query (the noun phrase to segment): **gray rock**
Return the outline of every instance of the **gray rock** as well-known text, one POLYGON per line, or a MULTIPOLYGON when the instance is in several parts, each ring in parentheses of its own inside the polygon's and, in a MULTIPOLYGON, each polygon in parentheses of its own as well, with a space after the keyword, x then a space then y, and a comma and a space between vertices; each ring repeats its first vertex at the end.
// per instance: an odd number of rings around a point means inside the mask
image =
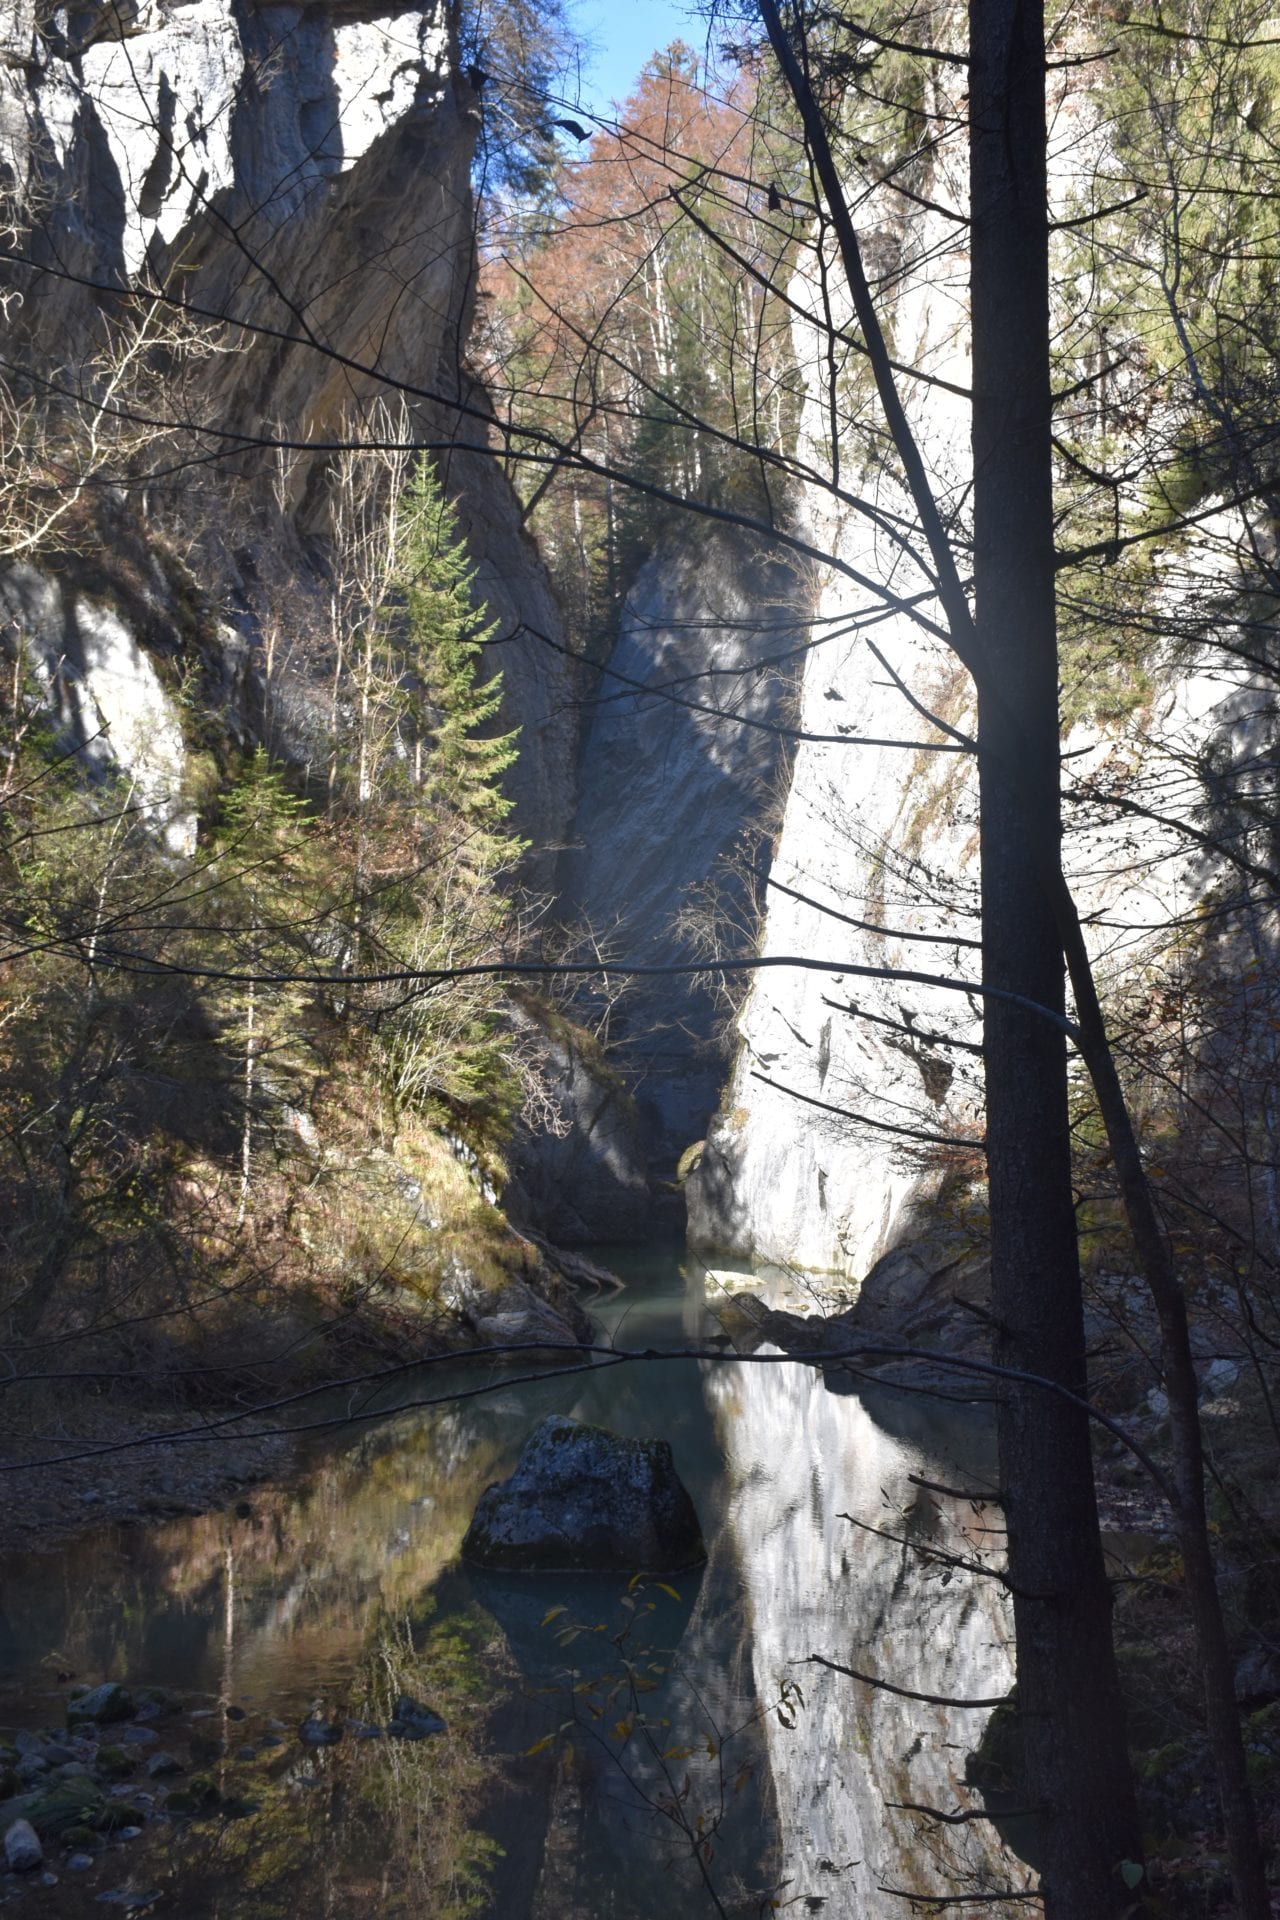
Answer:
MULTIPOLYGON (((748 868, 764 862, 764 846, 743 857, 743 839, 762 817, 784 749, 776 724, 786 724, 801 665, 795 650, 807 637, 813 583, 781 560, 764 557, 755 538, 705 524, 661 539, 631 587, 583 738, 576 823, 562 865, 565 902, 633 960, 669 960, 693 953, 672 920, 712 878, 721 913, 750 919, 748 868), (690 706, 673 705, 665 694, 673 682, 690 692, 690 706)), ((704 1133, 720 1092, 726 1062, 719 1048, 723 1010, 704 976, 633 980, 619 1018, 611 1023, 611 1061, 637 1092, 632 1122, 602 1104, 602 1086, 577 1075, 562 1103, 573 1129, 564 1139, 516 1143, 514 1172, 543 1205, 539 1226, 561 1244, 650 1234, 662 1190, 644 1188, 645 1163, 671 1182, 681 1150, 704 1133), (572 1183, 537 1182, 539 1167, 571 1169, 572 1183)))
POLYGON ((298 1734, 300 1739, 306 1746, 321 1747, 337 1744, 342 1738, 343 1732, 342 1726, 337 1723, 326 1722, 316 1716, 310 1716, 299 1725, 298 1734))
POLYGON ((1245 1705, 1259 1706, 1280 1698, 1280 1656, 1262 1646, 1254 1646, 1245 1653, 1236 1667, 1234 1679, 1235 1694, 1238 1701, 1245 1705))
POLYGON ((446 1722, 435 1712, 408 1696, 402 1695, 396 1700, 393 1716, 388 1724, 387 1733, 394 1738, 417 1741, 447 1732, 446 1722))
POLYGON ((134 1711, 133 1697, 125 1688, 117 1683, 107 1682, 68 1701, 67 1720, 69 1726, 89 1723, 104 1725, 131 1718, 134 1711))
POLYGON ((237 1761, 248 1762, 257 1759, 257 1749, 251 1745, 244 1745, 237 1749, 234 1756, 237 1761))
POLYGON ((146 1772, 150 1778, 160 1778, 179 1773, 183 1770, 180 1762, 171 1754, 162 1750, 149 1756, 146 1763, 146 1772))
POLYGON ((118 1736, 120 1744, 147 1745, 155 1745, 159 1736, 149 1727, 134 1725, 123 1727, 118 1736))
POLYGON ((42 1865, 44 1856, 40 1841, 32 1825, 26 1819, 19 1819, 9 1826, 4 1835, 4 1850, 7 1866, 11 1871, 21 1873, 33 1871, 42 1865))
POLYGON ((18 1731, 13 1737, 13 1749, 20 1758, 34 1755, 45 1757, 47 1744, 41 1736, 24 1729, 18 1731))
POLYGON ((89 1870, 94 1864, 94 1857, 88 1853, 77 1852, 70 1855, 64 1863, 66 1872, 80 1873, 89 1870))
POLYGON ((482 1496, 462 1546, 463 1558, 481 1566, 508 1571, 575 1570, 677 1571, 703 1562, 705 1549, 693 1502, 676 1472, 669 1443, 661 1440, 632 1440, 559 1416, 550 1416, 529 1436, 511 1479, 488 1488, 482 1496))
POLYGON ((1230 1391, 1239 1378, 1241 1370, 1240 1364, 1222 1355, 1212 1360, 1206 1368, 1200 1384, 1201 1398, 1206 1399, 1218 1397, 1230 1391))

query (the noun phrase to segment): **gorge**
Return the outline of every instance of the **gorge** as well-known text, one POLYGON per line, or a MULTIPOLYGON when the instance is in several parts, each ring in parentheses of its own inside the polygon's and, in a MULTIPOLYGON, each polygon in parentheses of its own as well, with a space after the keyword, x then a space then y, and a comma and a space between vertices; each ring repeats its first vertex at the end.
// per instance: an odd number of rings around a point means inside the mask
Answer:
MULTIPOLYGON (((0 19, 1 630, 6 686, 3 1022, 6 1468, 37 1472, 0 1608, 5 1800, 15 1818, 58 1767, 121 1768, 137 1859, 100 1824, 44 1895, 15 1870, 2 1896, 229 1914, 376 1896, 385 1912, 651 1915, 672 1874, 691 1910, 898 1914, 906 1901, 1031 1897, 1040 1854, 998 1739, 1015 1669, 992 1413, 974 693, 948 647, 911 491, 883 426, 829 211, 760 45, 728 43, 715 79, 685 47, 654 56, 623 110, 592 114, 558 68, 560 22, 359 0, 114 0, 70 10, 13 0, 0 19), (458 1565, 469 1511, 547 1411, 671 1440, 704 1522, 708 1568, 673 1585, 513 1592, 458 1565), (52 1738, 72 1678, 152 1690, 117 1764, 52 1738), (382 1729, 396 1697, 425 1701, 448 1734, 410 1747, 382 1729), (228 1476, 183 1499, 181 1451, 225 1454, 228 1476), (149 1729, 176 1751, 177 1786, 142 1781, 149 1729), (652 1703, 629 1637, 651 1614, 652 1703)), ((1193 139, 1171 108, 1153 136, 1135 98, 1199 111, 1192 73, 1116 56, 1100 80, 1083 20, 1053 39, 1049 71, 1064 859, 1192 1315, 1243 1711, 1273 1715, 1272 1574, 1240 1542, 1265 1535, 1275 1312, 1274 543, 1266 292, 1246 244, 1205 237, 1158 167, 1193 139), (1174 227, 1193 291, 1169 290, 1174 227)), ((906 413, 967 586, 972 555, 965 56, 958 10, 810 23, 906 413)), ((1072 1067, 1073 1193, 1087 1286, 1087 1372, 1111 1558, 1148 1809, 1168 1768, 1206 1771, 1191 1655, 1162 1729, 1130 1589, 1172 1588, 1159 1332, 1125 1236, 1110 1149, 1084 1074, 1072 1067)), ((1214 53, 1216 153, 1266 137, 1272 101, 1254 24, 1235 22, 1232 81, 1214 53)), ((1229 1910, 1197 1839, 1185 1897, 1229 1910)), ((1243 204, 1251 148, 1202 189, 1243 204)), ((1251 1734, 1260 1779, 1274 1776, 1274 1721, 1251 1734)))

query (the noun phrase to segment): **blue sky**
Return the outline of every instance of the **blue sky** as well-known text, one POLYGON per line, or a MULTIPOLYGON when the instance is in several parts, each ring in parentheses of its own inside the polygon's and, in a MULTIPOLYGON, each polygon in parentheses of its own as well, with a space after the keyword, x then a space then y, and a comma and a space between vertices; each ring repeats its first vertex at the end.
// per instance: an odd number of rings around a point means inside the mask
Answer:
POLYGON ((602 111, 610 100, 624 100, 650 55, 680 38, 701 52, 706 40, 706 20, 675 0, 570 0, 570 22, 589 44, 588 63, 584 73, 583 106, 602 111))

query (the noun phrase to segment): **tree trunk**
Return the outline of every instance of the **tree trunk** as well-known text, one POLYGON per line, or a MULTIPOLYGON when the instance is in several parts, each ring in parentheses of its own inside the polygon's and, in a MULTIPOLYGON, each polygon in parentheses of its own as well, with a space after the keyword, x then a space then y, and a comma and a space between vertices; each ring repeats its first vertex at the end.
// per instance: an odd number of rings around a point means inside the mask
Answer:
MULTIPOLYGON (((1043 12, 1032 0, 970 0, 970 46, 975 625, 984 672, 979 702, 984 982, 1059 1011, 1064 1008, 1064 960, 1043 858, 1061 840, 1051 459, 1043 12)), ((1130 1904, 1119 1863, 1141 1858, 1095 1501, 1087 1416, 1060 1396, 1014 1388, 1002 1395, 999 1442, 1015 1612, 1019 1703, 1028 1789, 1044 1810, 1042 1884, 1050 1920, 1094 1920, 1130 1904)), ((1048 1021, 990 997, 984 1015, 993 1300, 1000 1363, 1055 1380, 1077 1395, 1086 1391, 1083 1308, 1072 1191, 1065 1039, 1048 1021)))

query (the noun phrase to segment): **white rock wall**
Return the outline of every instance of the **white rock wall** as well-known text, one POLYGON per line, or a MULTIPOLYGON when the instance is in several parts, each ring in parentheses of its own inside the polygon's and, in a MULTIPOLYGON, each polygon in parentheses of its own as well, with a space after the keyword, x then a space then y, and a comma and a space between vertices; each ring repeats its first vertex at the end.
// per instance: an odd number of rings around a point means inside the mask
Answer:
MULTIPOLYGON (((741 1050, 688 1197, 694 1242, 748 1257, 861 1279, 936 1189, 941 1165, 980 1166, 972 1144, 982 1136, 978 999, 903 979, 901 969, 977 979, 978 865, 976 781, 972 757, 867 745, 808 744, 800 747, 774 862, 763 955, 830 962, 832 973, 781 966, 758 975, 739 1022, 741 1050), (822 907, 887 929, 845 926, 822 907), (891 968, 897 977, 869 980, 853 968, 891 968), (953 1149, 910 1138, 910 1130, 955 1142, 953 1149), (917 1038, 922 1033, 952 1037, 959 1049, 917 1038)), ((1124 786, 1130 799, 1156 813, 1184 815, 1197 798, 1194 761, 1212 738, 1246 751, 1241 716, 1256 704, 1248 671, 1208 652, 1155 666, 1151 699, 1122 724, 1073 733, 1064 765, 1067 869, 1086 920, 1103 989, 1131 991, 1170 941, 1169 922, 1217 880, 1221 865, 1170 828, 1092 802, 1089 785, 1124 786)), ((943 647, 903 613, 867 619, 876 598, 850 578, 855 571, 907 597, 922 588, 922 574, 866 516, 812 490, 813 539, 834 555, 804 680, 802 725, 809 732, 916 741, 936 737, 905 694, 964 732, 973 719, 968 682, 943 647)), ((967 386, 967 258, 952 226, 937 214, 878 220, 874 199, 860 211, 866 257, 903 264, 893 297, 881 300, 896 357, 962 389, 967 386)), ((945 511, 956 508, 963 529, 971 423, 963 394, 901 378, 898 383, 945 511)), ((821 472, 829 463, 823 342, 797 325, 798 351, 810 374, 804 451, 821 472)), ((1211 529, 1162 590, 1168 598, 1223 574, 1223 528, 1211 529)), ((1057 192, 1069 195, 1089 131, 1069 109, 1061 119, 1057 192)), ((841 482, 890 515, 911 510, 883 472, 845 473, 841 482)), ((928 193, 953 208, 965 205, 964 152, 945 154, 928 193)))

